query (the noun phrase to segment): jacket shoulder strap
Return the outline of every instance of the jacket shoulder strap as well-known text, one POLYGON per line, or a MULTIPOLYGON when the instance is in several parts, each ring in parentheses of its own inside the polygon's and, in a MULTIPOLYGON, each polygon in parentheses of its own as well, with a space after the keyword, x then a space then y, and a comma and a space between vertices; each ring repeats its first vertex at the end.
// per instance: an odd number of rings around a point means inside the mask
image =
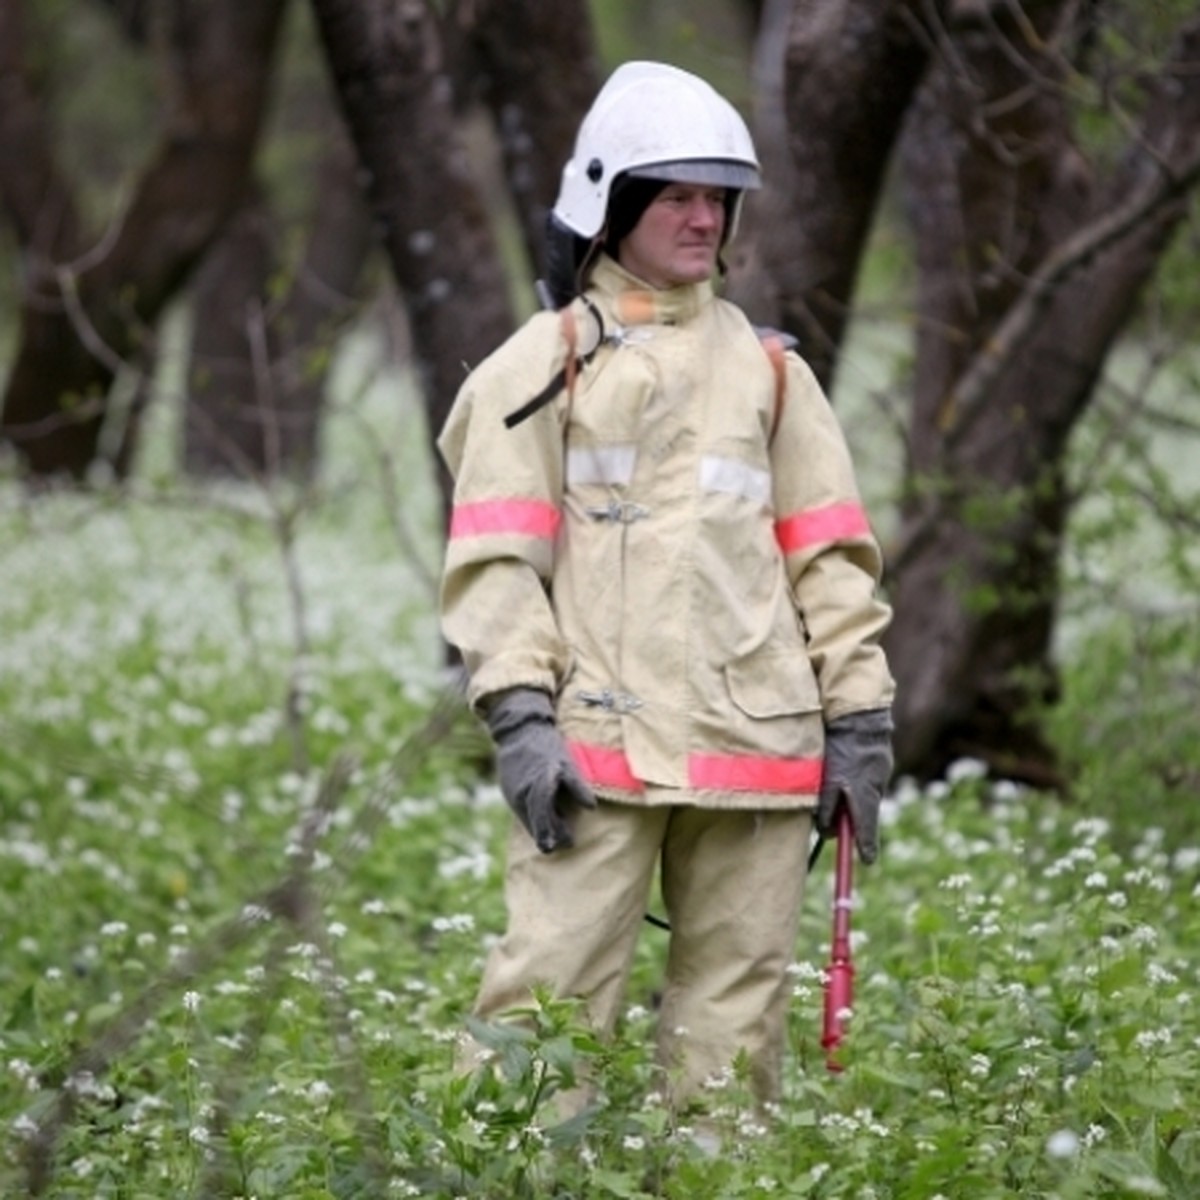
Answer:
POLYGON ((766 327, 755 327, 755 331, 771 365, 775 376, 775 387, 774 408, 771 426, 768 438, 768 445, 773 442, 781 417, 786 396, 786 382, 787 370, 785 356, 788 350, 794 349, 798 344, 797 339, 792 335, 766 327))
POLYGON ((573 401, 574 389, 579 369, 589 362, 603 342, 603 324, 597 312, 595 317, 601 326, 601 336, 595 348, 583 355, 578 355, 578 323, 572 306, 568 305, 559 310, 560 328, 566 348, 565 364, 550 380, 542 390, 504 418, 506 428, 512 429, 549 403, 565 388, 567 392, 568 405, 573 401))

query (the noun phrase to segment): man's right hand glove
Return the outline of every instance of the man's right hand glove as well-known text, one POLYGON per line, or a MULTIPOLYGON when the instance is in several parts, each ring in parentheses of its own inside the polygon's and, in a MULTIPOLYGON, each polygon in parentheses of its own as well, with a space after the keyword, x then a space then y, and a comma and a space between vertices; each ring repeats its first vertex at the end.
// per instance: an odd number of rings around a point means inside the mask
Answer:
POLYGON ((596 800, 580 775, 557 728, 550 696, 534 688, 514 688, 497 694, 485 705, 485 718, 496 747, 496 764, 500 788, 510 808, 533 838, 539 850, 547 854, 574 844, 568 821, 574 807, 596 808, 596 800))
POLYGON ((878 855, 878 826, 880 805, 893 769, 892 735, 893 725, 889 709, 876 709, 849 714, 830 722, 826 728, 825 765, 816 818, 817 831, 823 839, 836 837, 836 814, 843 800, 849 807, 859 856, 865 865, 874 862, 878 855))

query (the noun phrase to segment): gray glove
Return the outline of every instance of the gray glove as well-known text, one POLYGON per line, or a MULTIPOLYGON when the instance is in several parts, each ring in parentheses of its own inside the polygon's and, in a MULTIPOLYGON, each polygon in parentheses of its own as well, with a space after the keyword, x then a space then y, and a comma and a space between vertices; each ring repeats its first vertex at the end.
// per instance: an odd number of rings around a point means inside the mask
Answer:
POLYGON ((574 807, 595 808, 597 802, 578 771, 557 728, 550 698, 545 692, 531 688, 514 688, 497 694, 486 706, 485 718, 496 745, 496 764, 500 787, 509 806, 544 854, 573 845, 568 819, 574 807))
POLYGON ((825 767, 816 816, 816 829, 823 838, 836 837, 836 814, 843 800, 848 804, 860 859, 865 865, 874 862, 878 855, 878 825, 880 804, 893 770, 891 735, 893 728, 890 709, 879 709, 854 713, 834 720, 826 728, 825 767))

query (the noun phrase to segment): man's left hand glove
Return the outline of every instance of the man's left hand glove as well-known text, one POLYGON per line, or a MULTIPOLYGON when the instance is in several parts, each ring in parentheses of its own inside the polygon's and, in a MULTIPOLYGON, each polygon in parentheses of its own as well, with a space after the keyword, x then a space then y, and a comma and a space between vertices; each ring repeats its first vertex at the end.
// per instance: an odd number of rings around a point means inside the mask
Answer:
POLYGON ((836 837, 836 813, 843 800, 849 807, 859 856, 864 865, 874 862, 878 855, 878 829, 880 804, 893 770, 892 734, 893 726, 889 709, 879 709, 848 714, 827 725, 824 772, 816 816, 816 829, 823 838, 836 837))

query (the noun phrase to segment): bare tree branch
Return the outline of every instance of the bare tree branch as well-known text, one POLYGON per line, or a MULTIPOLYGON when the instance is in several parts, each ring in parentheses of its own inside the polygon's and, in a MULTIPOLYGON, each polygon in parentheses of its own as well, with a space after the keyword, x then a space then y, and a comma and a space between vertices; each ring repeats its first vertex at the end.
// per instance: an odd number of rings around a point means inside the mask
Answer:
MULTIPOLYGON (((20 345, 6 384, 0 435, 15 444, 34 474, 48 476, 61 472, 81 479, 96 456, 106 398, 116 363, 136 351, 143 328, 152 324, 239 203, 263 117, 270 78, 269 68, 286 0, 265 0, 249 6, 234 0, 215 0, 197 8, 181 0, 171 0, 164 13, 167 77, 171 82, 161 137, 126 205, 72 280, 79 307, 74 314, 38 303, 36 291, 24 307, 20 345), (101 415, 79 418, 49 438, 37 436, 46 419, 79 402, 98 401, 101 415), (80 309, 97 335, 90 346, 79 341, 80 309), (112 348, 116 356, 94 357, 98 343, 112 348)), ((0 104, 0 187, 25 244, 54 266, 79 258, 83 238, 76 226, 67 186, 52 162, 44 119, 22 68, 21 0, 0 0, 0 83, 6 102, 0 104)))
POLYGON ((1064 281, 1134 231, 1160 218, 1166 208, 1176 205, 1200 181, 1200 155, 1196 156, 1177 173, 1164 167, 1119 209, 1103 214, 1053 251, 1044 264, 1029 278, 1023 292, 945 400, 943 428, 955 439, 965 438, 985 408, 996 380, 1038 330, 1038 321, 1064 281))

